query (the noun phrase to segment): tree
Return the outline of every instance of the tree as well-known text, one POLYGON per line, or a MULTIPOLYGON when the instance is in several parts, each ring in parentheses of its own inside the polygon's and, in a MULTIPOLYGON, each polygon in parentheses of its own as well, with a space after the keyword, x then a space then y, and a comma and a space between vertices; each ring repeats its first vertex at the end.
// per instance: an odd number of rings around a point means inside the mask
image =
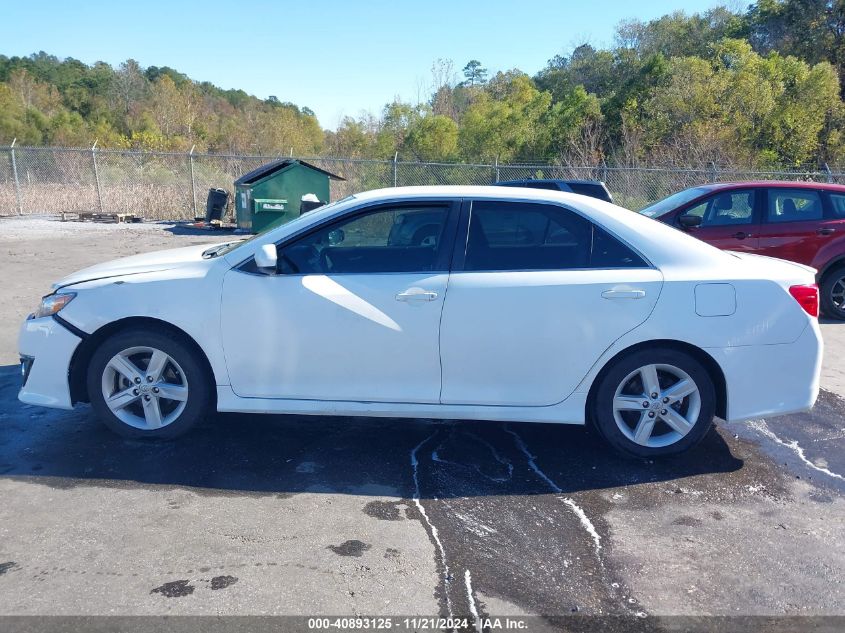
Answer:
POLYGON ((497 158, 504 162, 518 158, 535 158, 544 154, 547 150, 548 137, 546 128, 540 123, 551 104, 551 94, 539 91, 528 76, 518 71, 509 71, 505 73, 497 73, 467 110, 462 119, 459 137, 461 151, 466 158, 491 160, 497 158))
POLYGON ((465 80, 464 84, 471 87, 483 85, 486 81, 487 75, 487 69, 482 67, 481 62, 477 60, 470 60, 462 70, 465 80))
POLYGON ((454 97, 454 86, 456 82, 454 69, 452 60, 437 59, 432 65, 431 71, 432 75, 432 84, 430 92, 432 95, 430 103, 432 111, 435 115, 445 115, 457 120, 458 114, 454 97))
POLYGON ((113 85, 114 94, 124 115, 129 114, 132 106, 144 97, 148 88, 148 83, 137 61, 130 59, 120 64, 117 70, 114 74, 113 85))
POLYGON ((824 60, 829 62, 839 71, 840 91, 845 96, 845 0, 760 0, 750 6, 746 16, 749 26, 749 40, 756 50, 764 54, 772 52, 795 56, 813 65, 824 60))
POLYGON ((418 119, 410 128, 405 146, 417 160, 426 161, 452 161, 458 156, 458 146, 459 130, 458 125, 452 118, 442 115, 430 115, 418 119))
POLYGON ((589 94, 583 86, 579 85, 574 88, 566 95, 551 107, 545 117, 544 123, 549 129, 551 147, 559 156, 564 163, 572 165, 594 165, 599 163, 603 156, 602 147, 604 139, 603 120, 599 99, 593 94, 589 94))
POLYGON ((707 57, 712 45, 725 38, 741 38, 747 36, 748 24, 745 17, 719 5, 702 13, 689 15, 682 11, 677 11, 648 22, 636 20, 627 20, 620 23, 616 31, 616 41, 619 48, 634 49, 642 59, 659 53, 667 58, 687 56, 707 57))
POLYGON ((410 129, 422 115, 421 108, 397 100, 385 106, 380 121, 376 124, 375 157, 386 159, 392 158, 396 152, 401 150, 404 145, 410 129))

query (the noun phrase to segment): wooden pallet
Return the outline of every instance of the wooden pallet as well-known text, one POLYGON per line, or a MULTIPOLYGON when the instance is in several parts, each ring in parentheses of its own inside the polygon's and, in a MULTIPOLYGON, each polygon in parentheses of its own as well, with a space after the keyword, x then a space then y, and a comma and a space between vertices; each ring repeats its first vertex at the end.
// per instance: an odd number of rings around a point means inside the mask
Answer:
POLYGON ((82 212, 75 214, 62 212, 61 216, 63 221, 74 219, 78 221, 101 222, 132 223, 141 222, 142 218, 130 213, 110 213, 88 212, 82 212), (75 215, 75 218, 69 217, 75 215))

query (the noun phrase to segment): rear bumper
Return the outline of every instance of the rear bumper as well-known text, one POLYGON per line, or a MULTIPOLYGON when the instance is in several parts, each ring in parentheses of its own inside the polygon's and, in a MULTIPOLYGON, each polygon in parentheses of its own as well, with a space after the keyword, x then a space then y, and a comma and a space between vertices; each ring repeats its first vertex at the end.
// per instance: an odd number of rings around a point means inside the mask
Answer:
POLYGON ((71 409, 72 405, 69 384, 69 368, 73 354, 82 339, 69 331, 50 316, 36 319, 28 319, 22 324, 19 335, 19 351, 22 359, 29 363, 26 379, 19 392, 18 399, 24 403, 41 406, 66 409, 71 409))
POLYGON ((813 319, 799 338, 790 344, 747 346, 724 348, 707 348, 708 352, 716 359, 725 374, 727 397, 727 420, 733 422, 785 415, 807 411, 813 407, 818 396, 823 349, 823 342, 817 320, 813 319))

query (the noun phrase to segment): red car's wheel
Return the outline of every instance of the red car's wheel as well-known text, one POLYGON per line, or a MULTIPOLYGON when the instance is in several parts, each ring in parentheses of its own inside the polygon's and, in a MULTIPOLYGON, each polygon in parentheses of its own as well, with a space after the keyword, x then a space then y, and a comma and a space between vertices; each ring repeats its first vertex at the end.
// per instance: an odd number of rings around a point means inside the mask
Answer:
POLYGON ((836 319, 845 320, 845 265, 841 265, 826 273, 822 281, 820 289, 822 308, 826 315, 836 319))

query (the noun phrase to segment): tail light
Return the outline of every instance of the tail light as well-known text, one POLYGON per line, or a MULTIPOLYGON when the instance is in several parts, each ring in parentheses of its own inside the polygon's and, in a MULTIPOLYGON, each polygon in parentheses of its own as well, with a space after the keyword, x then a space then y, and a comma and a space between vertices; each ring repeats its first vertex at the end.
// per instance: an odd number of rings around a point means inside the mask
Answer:
POLYGON ((819 317, 819 289, 817 285, 813 284, 811 285, 798 285, 789 287, 789 292, 801 306, 811 317, 819 317))

